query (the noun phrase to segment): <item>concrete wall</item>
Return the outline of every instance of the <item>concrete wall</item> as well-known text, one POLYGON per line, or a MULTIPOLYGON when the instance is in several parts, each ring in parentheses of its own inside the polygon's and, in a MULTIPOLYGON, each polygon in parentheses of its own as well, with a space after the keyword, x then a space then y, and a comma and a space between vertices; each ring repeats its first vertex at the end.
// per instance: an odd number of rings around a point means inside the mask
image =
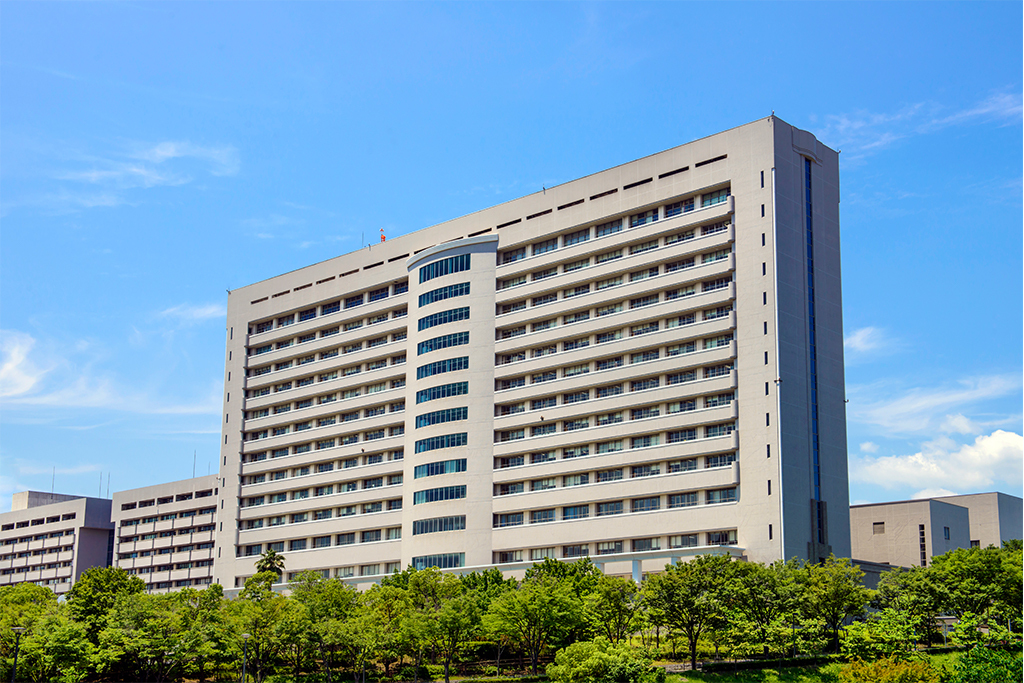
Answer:
POLYGON ((967 508, 934 499, 854 506, 850 508, 852 556, 855 560, 900 566, 926 566, 934 555, 941 555, 953 549, 970 547, 970 520, 967 508), (924 561, 922 561, 922 541, 924 545, 924 561), (947 528, 950 538, 945 539, 947 528))
POLYGON ((1024 511, 1024 502, 1021 498, 998 492, 941 497, 938 500, 965 507, 970 510, 971 528, 970 534, 971 542, 983 548, 992 545, 1000 548, 1003 541, 1024 538, 1022 515, 1024 511))

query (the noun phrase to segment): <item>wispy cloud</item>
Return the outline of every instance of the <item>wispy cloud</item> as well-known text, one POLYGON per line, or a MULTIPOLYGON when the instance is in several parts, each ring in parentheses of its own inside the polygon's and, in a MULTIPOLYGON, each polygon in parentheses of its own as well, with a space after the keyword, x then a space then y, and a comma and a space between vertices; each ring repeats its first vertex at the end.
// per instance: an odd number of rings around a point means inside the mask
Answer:
POLYGON ((231 146, 203 146, 184 141, 165 141, 150 147, 137 150, 132 157, 156 164, 162 164, 170 159, 190 158, 199 159, 209 162, 209 172, 213 175, 233 175, 238 172, 240 165, 238 150, 231 146))
POLYGON ((864 442, 859 445, 860 451, 867 453, 874 453, 879 450, 879 446, 873 442, 867 441, 869 442, 864 442))
POLYGON ((18 331, 6 330, 0 333, 0 402, 5 410, 32 408, 69 410, 96 409, 139 414, 182 415, 219 415, 221 387, 219 381, 211 381, 206 392, 195 399, 183 402, 168 402, 158 388, 144 389, 119 380, 116 375, 103 369, 104 352, 83 340, 68 344, 48 344, 44 350, 33 336, 18 331))
POLYGON ((911 497, 912 499, 917 500, 938 497, 958 495, 956 492, 943 488, 928 488, 915 492, 911 497))
POLYGON ((220 304, 206 304, 200 305, 180 304, 160 311, 156 315, 157 318, 172 319, 185 324, 192 324, 215 318, 223 318, 226 314, 226 307, 220 304))
POLYGON ((845 337, 844 342, 844 348, 849 351, 864 353, 876 350, 881 348, 887 343, 883 331, 877 328, 869 326, 857 329, 845 337))
POLYGON ((1024 439, 1020 434, 996 429, 992 434, 977 436, 973 443, 959 444, 947 436, 922 443, 920 451, 912 454, 875 457, 851 457, 850 480, 874 484, 887 489, 893 489, 909 486, 922 487, 921 494, 939 489, 969 491, 983 490, 998 482, 1018 486, 1024 474, 1024 439))
POLYGON ((19 474, 26 475, 56 474, 67 475, 74 475, 92 472, 99 472, 100 466, 93 464, 84 464, 72 467, 66 467, 40 466, 37 464, 25 465, 20 463, 17 467, 19 474))
MULTIPOLYGON (((848 393, 851 399, 849 406, 850 419, 876 428, 889 435, 903 435, 936 431, 944 424, 950 425, 957 424, 956 418, 949 422, 949 416, 964 413, 969 406, 1019 391, 1021 387, 1020 375, 997 375, 962 379, 958 383, 932 387, 916 387, 902 391, 880 384, 868 386, 850 386, 848 393), (886 396, 881 399, 869 399, 870 396, 886 396)), ((988 425, 1007 424, 1016 418, 1006 417, 988 425)))
POLYGON ((844 161, 856 161, 893 145, 901 140, 914 136, 929 134, 951 127, 994 123, 1000 125, 1019 125, 1024 107, 1021 93, 999 92, 969 106, 956 109, 934 102, 918 102, 889 113, 861 111, 824 116, 824 126, 815 131, 816 136, 831 146, 843 150, 844 161))

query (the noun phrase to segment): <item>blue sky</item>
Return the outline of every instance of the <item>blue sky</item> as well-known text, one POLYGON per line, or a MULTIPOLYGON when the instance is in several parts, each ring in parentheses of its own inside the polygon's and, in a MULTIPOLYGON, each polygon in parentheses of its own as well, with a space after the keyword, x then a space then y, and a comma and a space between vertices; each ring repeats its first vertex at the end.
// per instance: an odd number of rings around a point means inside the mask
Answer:
POLYGON ((1022 12, 1021 3, 718 3, 476 4, 324 3, 4 3, 0 27, 0 510, 9 509, 10 493, 28 488, 57 491, 96 495, 110 473, 111 491, 179 479, 216 467, 223 368, 225 291, 356 249, 381 228, 396 236, 775 113, 842 152, 842 220, 851 500, 878 501, 946 491, 1022 493, 1022 12))

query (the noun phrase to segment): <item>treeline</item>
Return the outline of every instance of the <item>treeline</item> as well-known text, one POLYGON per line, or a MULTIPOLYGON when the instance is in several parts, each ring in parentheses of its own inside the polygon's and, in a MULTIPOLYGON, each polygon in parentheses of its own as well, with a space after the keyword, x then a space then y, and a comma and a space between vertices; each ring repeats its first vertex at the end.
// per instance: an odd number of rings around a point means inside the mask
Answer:
POLYGON ((449 679, 458 669, 494 675, 505 669, 543 673, 540 665, 554 653, 569 647, 548 672, 556 680, 566 679, 566 663, 598 652, 605 662, 620 658, 626 680, 638 680, 652 656, 697 658, 713 653, 733 657, 805 655, 837 650, 865 658, 894 655, 913 649, 918 641, 942 641, 935 617, 951 614, 961 621, 954 638, 965 645, 979 639, 1007 639, 1021 627, 1022 580, 1020 543, 1002 548, 958 550, 934 559, 930 567, 886 572, 877 592, 863 587, 862 572, 847 560, 831 558, 818 566, 795 561, 767 565, 732 561, 724 555, 705 555, 669 567, 637 584, 626 578, 603 575, 587 558, 570 564, 549 560, 533 566, 522 581, 506 578, 496 569, 463 575, 412 569, 387 577, 364 593, 310 571, 291 583, 289 596, 274 590, 283 569, 282 557, 261 559, 262 571, 249 579, 236 599, 225 599, 220 586, 148 595, 141 580, 114 567, 87 570, 60 603, 49 589, 28 583, 0 588, 0 643, 4 680, 10 676, 15 646, 14 626, 23 627, 18 660, 18 680, 109 681, 238 680, 244 658, 248 675, 258 682, 271 678, 340 681, 449 679), (637 669, 628 654, 633 649, 644 654, 637 669))

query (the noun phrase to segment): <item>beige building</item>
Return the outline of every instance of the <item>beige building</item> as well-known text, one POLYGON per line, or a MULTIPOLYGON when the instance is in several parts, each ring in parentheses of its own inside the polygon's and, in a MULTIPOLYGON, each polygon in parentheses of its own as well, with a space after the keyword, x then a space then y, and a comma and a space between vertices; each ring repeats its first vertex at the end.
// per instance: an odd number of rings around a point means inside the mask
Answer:
POLYGON ((165 592, 186 587, 203 587, 212 582, 215 553, 215 529, 218 501, 218 475, 211 475, 113 493, 111 518, 116 527, 116 546, 114 552, 114 565, 144 580, 150 592, 165 592))
POLYGON ((113 526, 110 521, 110 500, 30 491, 13 494, 11 512, 0 513, 0 586, 29 582, 49 587, 59 595, 66 593, 81 574, 89 568, 110 565, 113 540, 113 526))
POLYGON ((268 547, 284 553, 289 573, 311 570, 360 582, 409 566, 520 568, 533 560, 590 556, 614 572, 661 568, 667 559, 715 549, 761 561, 849 554, 849 538, 838 210, 838 157, 810 134, 771 117, 230 292, 228 303, 220 514, 215 579, 227 587, 240 586, 268 547))
POLYGON ((1022 499, 1002 493, 986 493, 850 506, 850 514, 852 558, 859 560, 904 567, 930 565, 932 557, 960 548, 1000 546, 1002 541, 1022 538, 1022 499))

